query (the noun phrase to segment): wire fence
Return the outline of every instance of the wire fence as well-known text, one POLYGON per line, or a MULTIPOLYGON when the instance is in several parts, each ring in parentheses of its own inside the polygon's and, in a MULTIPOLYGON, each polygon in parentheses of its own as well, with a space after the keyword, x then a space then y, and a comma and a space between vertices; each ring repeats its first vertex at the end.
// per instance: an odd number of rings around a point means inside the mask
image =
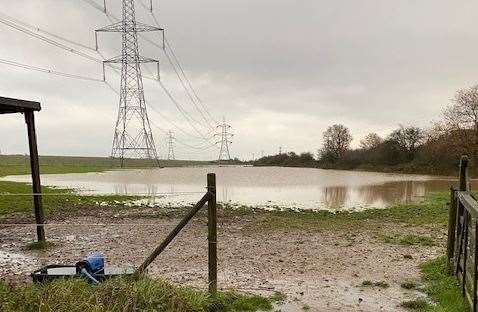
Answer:
POLYGON ((1 193, 0 191, 0 196, 57 196, 61 196, 92 197, 113 197, 111 196, 120 197, 153 197, 174 196, 193 195, 198 194, 202 194, 205 192, 197 191, 193 191, 191 192, 176 192, 154 193, 133 193, 129 194, 115 193, 104 193, 98 194, 90 193, 92 194, 74 193, 1 193))

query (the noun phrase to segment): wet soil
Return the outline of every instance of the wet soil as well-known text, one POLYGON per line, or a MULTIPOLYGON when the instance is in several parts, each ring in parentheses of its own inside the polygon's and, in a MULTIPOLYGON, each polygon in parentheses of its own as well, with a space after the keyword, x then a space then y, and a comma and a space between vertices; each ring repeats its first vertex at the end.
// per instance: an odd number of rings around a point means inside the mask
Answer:
MULTIPOLYGON (((420 281, 419 264, 444 253, 445 232, 432 226, 412 227, 408 225, 387 223, 379 225, 316 231, 312 229, 269 229, 262 231, 258 226, 266 214, 256 213, 249 215, 232 216, 221 218, 218 230, 218 250, 219 284, 220 288, 269 295, 279 292, 287 296, 286 302, 279 308, 284 311, 337 311, 402 311, 400 303, 423 295, 417 291, 401 289, 400 283, 410 280, 420 281), (430 235, 436 240, 437 246, 406 246, 384 243, 382 233, 398 233, 430 235), (363 281, 384 282, 382 286, 362 286, 363 281)), ((35 228, 31 225, 17 225, 14 216, 1 221, 0 229, 0 277, 12 283, 29 282, 29 272, 46 264, 73 264, 90 252, 99 251, 105 254, 108 265, 138 266, 147 255, 169 232, 179 221, 180 213, 158 214, 151 208, 149 213, 143 209, 128 208, 127 212, 104 207, 100 209, 82 209, 66 217, 51 217, 46 229, 47 235, 53 246, 44 251, 31 251, 26 246, 35 239, 35 228)), ((192 221, 150 267, 149 272, 151 276, 165 278, 175 283, 207 288, 207 220, 203 214, 192 221)))

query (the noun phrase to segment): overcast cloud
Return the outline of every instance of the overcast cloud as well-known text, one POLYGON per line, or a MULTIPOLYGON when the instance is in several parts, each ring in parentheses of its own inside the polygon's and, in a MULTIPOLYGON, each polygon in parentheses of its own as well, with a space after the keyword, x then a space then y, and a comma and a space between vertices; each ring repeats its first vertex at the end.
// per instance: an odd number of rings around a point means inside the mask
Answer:
MULTIPOLYGON (((322 133, 328 125, 341 122, 351 129, 356 143, 371 130, 385 136, 399 124, 429 125, 432 120, 439 119, 442 108, 447 105, 457 89, 474 85, 477 81, 478 30, 475 24, 478 5, 477 1, 409 0, 333 0, 251 0, 235 1, 213 0, 157 0, 155 10, 192 82, 215 118, 220 120, 224 115, 235 133, 232 155, 246 159, 255 155, 277 153, 279 146, 286 150, 315 152, 320 146, 322 133)), ((0 95, 41 101, 44 109, 37 116, 40 154, 109 156, 119 97, 102 83, 68 79, 0 65, 0 95)), ((82 0, 1 0, 0 12, 90 46, 94 46, 94 29, 111 24, 105 16, 82 0)), ((101 65, 53 47, 0 24, 0 58, 101 79, 101 65)), ((24 123, 20 116, 0 116, 0 150, 4 153, 23 153, 27 151, 24 123)), ((195 133, 154 81, 145 81, 146 101, 188 133, 195 133)), ((190 104, 161 52, 155 47, 141 39, 141 51, 144 56, 161 58, 163 82, 193 114, 198 114, 190 104)), ((117 56, 120 50, 120 34, 101 34, 100 39, 101 52, 107 57, 117 56)), ((193 154, 177 145, 177 157, 213 159, 217 153, 193 154)), ((151 109, 150 120, 164 129, 175 128, 151 109)), ((138 20, 153 24, 151 18, 137 0, 138 20)), ((165 144, 164 135, 153 126, 160 153, 164 154, 165 144)), ((177 139, 190 144, 200 144, 177 130, 177 139)), ((115 88, 119 89, 119 77, 110 72, 107 78, 115 88)), ((107 0, 114 14, 119 15, 119 0, 107 0)), ((158 36, 148 37, 160 41, 158 36)), ((83 49, 92 55, 96 53, 83 49)))

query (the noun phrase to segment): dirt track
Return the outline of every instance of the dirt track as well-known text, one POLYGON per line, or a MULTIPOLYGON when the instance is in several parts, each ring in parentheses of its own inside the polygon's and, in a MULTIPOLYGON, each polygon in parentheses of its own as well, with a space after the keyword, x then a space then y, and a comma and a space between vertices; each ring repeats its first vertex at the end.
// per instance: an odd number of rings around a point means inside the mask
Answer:
MULTIPOLYGON (((301 311, 307 305, 311 311, 402 311, 399 306, 402 301, 422 296, 419 292, 401 289, 400 285, 404 280, 419 280, 419 264, 443 253, 442 247, 403 246, 387 244, 368 227, 363 227, 353 233, 349 230, 338 230, 321 232, 296 230, 258 231, 252 225, 263 215, 224 218, 219 227, 219 287, 270 295, 277 291, 287 294, 287 302, 281 311, 301 311), (390 287, 362 287, 362 281, 385 281, 390 287)), ((51 263, 74 263, 91 251, 99 251, 105 254, 109 264, 138 266, 143 259, 180 219, 176 217, 156 217, 146 214, 121 214, 111 211, 96 217, 79 215, 68 218, 69 225, 47 226, 47 235, 56 245, 47 251, 29 251, 24 247, 34 239, 35 232, 33 226, 0 226, 0 275, 5 279, 15 282, 28 280, 28 274, 34 268, 51 263)), ((207 230, 205 217, 199 217, 192 222, 151 266, 149 273, 154 276, 163 277, 176 283, 206 288, 207 274, 207 230)), ((420 229, 398 224, 388 224, 380 228, 381 232, 390 233, 402 232, 409 233, 432 234, 441 246, 444 239, 443 233, 433 233, 433 229, 424 228, 420 229)), ((66 223, 62 219, 51 223, 66 223)))

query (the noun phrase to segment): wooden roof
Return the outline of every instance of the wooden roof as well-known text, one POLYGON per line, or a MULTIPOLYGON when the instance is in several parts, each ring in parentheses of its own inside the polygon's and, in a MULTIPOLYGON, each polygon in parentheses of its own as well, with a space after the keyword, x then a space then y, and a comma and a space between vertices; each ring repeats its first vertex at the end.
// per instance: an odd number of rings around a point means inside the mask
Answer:
POLYGON ((36 111, 40 111, 41 107, 39 102, 28 101, 22 100, 3 97, 0 97, 0 114, 15 113, 20 113, 31 110, 36 111))

